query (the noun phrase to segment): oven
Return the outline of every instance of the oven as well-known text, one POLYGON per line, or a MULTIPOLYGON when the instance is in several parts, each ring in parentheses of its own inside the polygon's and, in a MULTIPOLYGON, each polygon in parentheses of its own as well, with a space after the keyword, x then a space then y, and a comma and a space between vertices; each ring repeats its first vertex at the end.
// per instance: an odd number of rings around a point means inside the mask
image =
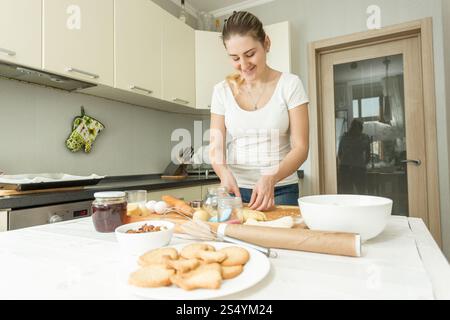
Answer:
POLYGON ((92 201, 84 201, 80 202, 67 203, 55 205, 20 209, 7 210, 0 212, 1 215, 0 220, 0 230, 6 231, 53 223, 87 217, 92 215, 92 208, 91 210, 92 201))

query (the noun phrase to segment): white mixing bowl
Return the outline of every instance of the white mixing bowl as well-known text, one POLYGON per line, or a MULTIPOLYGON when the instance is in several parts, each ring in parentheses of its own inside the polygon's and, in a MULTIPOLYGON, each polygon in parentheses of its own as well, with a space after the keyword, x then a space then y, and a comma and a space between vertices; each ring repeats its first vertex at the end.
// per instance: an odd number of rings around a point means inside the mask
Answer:
POLYGON ((116 238, 123 252, 134 255, 141 255, 153 249, 160 248, 168 245, 172 238, 175 226, 174 224, 168 221, 160 220, 150 220, 148 221, 144 221, 132 223, 120 226, 115 231, 116 238), (165 230, 155 232, 141 233, 133 234, 135 233, 127 233, 128 230, 136 230, 146 224, 149 225, 165 227, 165 230))
POLYGON ((372 196, 352 195, 320 195, 318 196, 301 197, 298 201, 301 213, 306 225, 312 230, 344 232, 360 234, 362 242, 371 239, 379 235, 385 228, 392 211, 393 201, 390 199, 372 196))

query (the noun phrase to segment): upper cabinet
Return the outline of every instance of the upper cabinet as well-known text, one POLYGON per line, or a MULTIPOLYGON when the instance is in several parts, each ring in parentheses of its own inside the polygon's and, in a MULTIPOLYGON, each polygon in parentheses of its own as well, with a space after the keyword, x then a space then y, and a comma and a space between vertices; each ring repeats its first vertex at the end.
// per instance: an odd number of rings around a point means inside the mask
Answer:
MULTIPOLYGON (((232 67, 225 48, 218 32, 200 31, 196 31, 196 65, 196 87, 197 109, 209 109, 210 107, 214 85, 224 80, 226 76, 236 72, 232 67)), ((264 28, 272 43, 270 51, 267 57, 267 64, 273 69, 284 72, 291 72, 291 58, 290 31, 289 22, 288 21, 266 26, 264 28)))
POLYGON ((41 18, 42 0, 0 0, 0 60, 19 64, 40 69, 41 67, 41 18))
POLYGON ((55 73, 86 81, 113 86, 113 70, 114 66, 113 57, 113 37, 114 29, 113 25, 114 15, 113 0, 43 0, 43 69, 55 73))
POLYGON ((161 82, 162 68, 161 64, 162 58, 162 40, 163 10, 152 1, 144 0, 114 0, 115 8, 114 31, 115 43, 114 41, 115 57, 115 87, 133 92, 158 98, 162 98, 162 87, 161 82))
POLYGON ((189 26, 174 17, 167 12, 163 12, 162 57, 162 91, 164 100, 176 103, 193 108, 196 108, 195 98, 195 31, 189 26))
POLYGON ((195 31, 195 44, 196 52, 195 56, 196 60, 196 104, 198 109, 209 109, 211 104, 212 92, 214 85, 224 80, 226 76, 234 72, 229 58, 227 54, 220 36, 221 34, 217 32, 203 31, 195 31))
MULTIPOLYGON (((37 69, 98 85, 80 91, 86 93, 167 111, 191 113, 191 109, 209 109, 214 85, 223 80, 234 71, 220 37, 221 33, 195 30, 167 12, 150 0, 0 0, 0 60, 37 69)), ((284 22, 264 27, 273 42, 268 59, 269 66, 280 71, 290 72, 291 66, 289 22, 284 22)))
POLYGON ((267 56, 267 64, 272 68, 279 71, 286 72, 291 72, 291 43, 289 21, 278 23, 266 26, 264 28, 272 43, 269 54, 267 56))

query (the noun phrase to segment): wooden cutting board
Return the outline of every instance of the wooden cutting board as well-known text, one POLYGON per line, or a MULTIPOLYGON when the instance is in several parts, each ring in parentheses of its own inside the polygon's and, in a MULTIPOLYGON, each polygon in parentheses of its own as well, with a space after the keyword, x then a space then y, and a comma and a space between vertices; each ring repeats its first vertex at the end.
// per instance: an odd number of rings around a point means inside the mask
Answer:
MULTIPOLYGON (((151 214, 145 217, 126 217, 125 223, 131 223, 140 221, 155 220, 160 220, 162 219, 171 221, 178 225, 185 223, 188 220, 176 213, 169 213, 163 216, 158 214, 151 214)), ((266 216, 268 221, 276 220, 283 217, 288 216, 299 217, 301 216, 299 206, 277 206, 274 210, 266 211, 264 212, 266 216)), ((213 226, 217 226, 219 223, 208 223, 213 226)), ((232 216, 230 220, 236 219, 237 218, 232 216)))
POLYGON ((187 175, 181 176, 168 176, 165 175, 161 176, 161 179, 164 180, 183 180, 187 178, 188 177, 187 175))
POLYGON ((48 189, 32 190, 26 191, 6 190, 0 190, 0 197, 7 196, 24 195, 41 193, 62 192, 73 191, 82 190, 85 188, 81 187, 71 187, 67 188, 58 188, 48 189))

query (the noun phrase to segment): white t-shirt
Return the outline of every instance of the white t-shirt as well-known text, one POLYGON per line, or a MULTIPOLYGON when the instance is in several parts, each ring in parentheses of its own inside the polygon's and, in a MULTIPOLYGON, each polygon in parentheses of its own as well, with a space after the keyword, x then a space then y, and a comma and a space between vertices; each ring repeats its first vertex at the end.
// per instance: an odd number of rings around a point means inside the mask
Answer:
MULTIPOLYGON (((211 113, 224 116, 227 133, 227 163, 237 181, 239 187, 252 189, 263 174, 271 174, 277 169, 279 164, 291 150, 289 123, 289 110, 309 102, 301 80, 298 76, 288 73, 282 73, 272 96, 267 104, 255 111, 246 111, 239 106, 227 81, 225 80, 215 86, 211 106, 211 113)), ((280 182, 275 186, 282 186, 299 183, 297 173, 294 173, 280 182)))

